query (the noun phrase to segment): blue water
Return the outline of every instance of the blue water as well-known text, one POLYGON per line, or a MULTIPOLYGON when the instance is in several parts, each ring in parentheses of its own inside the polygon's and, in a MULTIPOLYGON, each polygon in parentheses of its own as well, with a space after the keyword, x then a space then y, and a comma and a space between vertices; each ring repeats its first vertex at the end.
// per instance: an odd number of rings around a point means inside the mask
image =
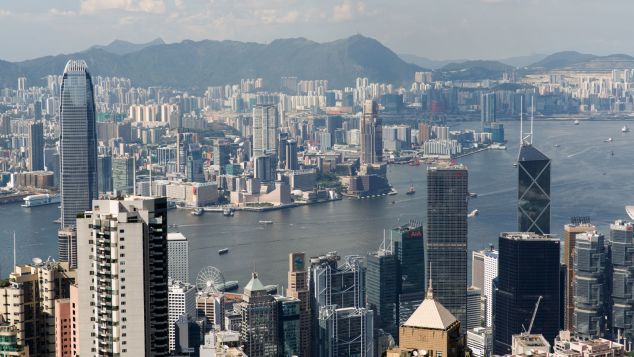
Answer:
MULTIPOLYGON (((259 214, 238 212, 234 217, 224 217, 220 214, 207 213, 200 217, 191 216, 187 211, 169 211, 169 223, 179 224, 178 229, 190 239, 190 281, 195 281, 196 273, 209 264, 221 268, 227 280, 239 280, 242 284, 246 283, 252 270, 257 270, 265 283, 286 285, 287 257, 290 251, 305 251, 309 256, 335 250, 342 254, 366 254, 379 246, 384 230, 411 219, 425 220, 426 167, 392 166, 389 170, 390 181, 400 193, 394 196, 370 200, 346 200, 259 214), (418 192, 411 197, 404 194, 411 183, 418 192), (217 250, 225 247, 231 249, 228 255, 218 256, 217 250), (274 224, 265 226, 258 224, 258 220, 272 220, 274 224)), ((564 225, 573 216, 589 216, 604 232, 613 219, 627 218, 623 206, 634 203, 634 182, 630 176, 634 171, 634 133, 621 134, 620 129, 625 122, 583 122, 577 127, 569 121, 561 122, 536 122, 534 145, 552 159, 552 233, 561 234, 564 225), (609 137, 614 138, 612 143, 603 142, 609 137)), ((481 214, 469 220, 469 249, 482 249, 490 243, 496 244, 499 232, 516 230, 516 169, 512 166, 518 152, 519 124, 504 122, 509 143, 507 151, 486 151, 460 159, 469 169, 470 191, 478 193, 478 198, 470 200, 470 209, 478 209, 481 214)), ((57 255, 56 226, 52 222, 59 213, 55 206, 26 209, 16 205, 0 206, 0 241, 4 249, 0 250, 0 274, 5 277, 12 263, 12 231, 16 230, 18 239, 17 262, 28 262, 34 256, 45 257, 57 255)), ((463 123, 461 127, 475 127, 476 123, 463 123)))

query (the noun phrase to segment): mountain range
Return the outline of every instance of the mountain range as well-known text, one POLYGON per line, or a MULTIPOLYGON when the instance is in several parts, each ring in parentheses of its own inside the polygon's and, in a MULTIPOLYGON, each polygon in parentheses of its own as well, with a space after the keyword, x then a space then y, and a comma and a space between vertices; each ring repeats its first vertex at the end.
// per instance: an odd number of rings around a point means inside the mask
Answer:
POLYGON ((248 42, 203 40, 199 41, 186 40, 181 42, 168 44, 159 38, 149 42, 138 44, 115 39, 111 44, 93 46, 81 52, 42 57, 18 62, 0 61, 0 87, 16 87, 16 78, 24 76, 33 84, 44 84, 44 76, 51 74, 61 74, 68 59, 85 59, 93 75, 128 77, 138 86, 162 85, 183 89, 202 90, 209 86, 237 83, 243 78, 263 78, 266 89, 278 89, 281 76, 295 76, 301 79, 327 79, 334 89, 354 85, 356 77, 368 77, 371 82, 391 83, 398 85, 411 83, 416 71, 434 70, 434 78, 441 80, 467 80, 500 79, 505 72, 516 71, 520 74, 562 69, 583 70, 602 70, 634 68, 634 57, 623 54, 599 56, 571 51, 558 52, 547 56, 539 54, 498 60, 470 60, 440 61, 414 55, 398 55, 375 39, 359 35, 355 35, 344 39, 321 43, 302 38, 279 39, 267 44, 248 42))

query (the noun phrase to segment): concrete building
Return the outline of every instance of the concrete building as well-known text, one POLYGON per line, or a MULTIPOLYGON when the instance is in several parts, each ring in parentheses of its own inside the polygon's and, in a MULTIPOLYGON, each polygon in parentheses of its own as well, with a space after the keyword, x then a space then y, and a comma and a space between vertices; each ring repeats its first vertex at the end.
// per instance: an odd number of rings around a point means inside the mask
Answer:
POLYGON ((112 191, 120 195, 130 195, 135 193, 136 170, 134 157, 122 156, 112 158, 112 191))
POLYGON ((466 343, 468 348, 471 350, 472 356, 477 357, 490 357, 492 354, 492 337, 492 329, 483 327, 476 327, 476 328, 467 330, 466 343))
POLYGON ((240 337, 243 344, 245 353, 250 357, 264 357, 277 355, 278 351, 278 316, 277 303, 273 297, 267 292, 264 286, 259 279, 257 273, 253 273, 251 279, 244 289, 243 298, 243 302, 239 304, 239 309, 241 316, 241 332, 240 337))
POLYGON ((305 253, 300 252, 289 254, 288 286, 286 295, 300 300, 299 313, 300 325, 299 348, 299 355, 306 357, 310 357, 311 347, 311 315, 310 296, 308 274, 306 267, 305 253))
POLYGON ((172 284, 168 288, 168 299, 169 339, 169 348, 170 352, 175 351, 176 347, 176 322, 181 316, 190 317, 194 317, 197 315, 196 310, 196 299, 197 291, 195 286, 179 281, 172 281, 172 284))
POLYGON ((588 340, 573 338, 569 331, 561 331, 555 340, 553 357, 624 357, 627 353, 624 345, 616 342, 601 338, 588 340))
POLYGON ((27 166, 29 171, 35 171, 44 170, 44 131, 42 122, 35 122, 30 124, 29 125, 28 148, 28 153, 29 157, 27 166))
POLYGON ((75 227, 70 226, 62 228, 58 231, 58 257, 61 262, 68 262, 70 269, 76 269, 78 264, 77 249, 77 233, 75 227))
POLYGON ((467 295, 466 322, 465 320, 467 330, 473 329, 481 326, 482 317, 481 310, 481 290, 478 288, 472 286, 467 289, 467 295))
POLYGON ((278 141, 277 131, 279 126, 279 121, 277 109, 275 105, 258 105, 253 110, 253 152, 252 156, 255 158, 262 156, 268 153, 274 154, 277 153, 278 141))
POLYGON ((574 223, 564 225, 564 229, 563 236, 564 240, 563 259, 563 263, 566 267, 565 297, 564 316, 564 330, 574 331, 574 283, 575 279, 574 266, 574 256, 576 237, 578 235, 585 232, 591 232, 596 230, 596 226, 588 223, 579 222, 578 224, 574 223))
POLYGON ((69 357, 79 355, 79 347, 77 321, 78 321, 78 291, 76 285, 70 285, 70 298, 64 299, 57 299, 55 302, 55 347, 56 351, 55 355, 58 357, 69 357))
POLYGON ((120 200, 94 200, 91 211, 86 211, 77 221, 79 264, 81 268, 78 274, 79 304, 80 347, 84 354, 119 354, 123 356, 139 356, 143 355, 166 356, 169 348, 167 230, 167 203, 166 198, 131 197, 120 200))
POLYGON ((24 346, 18 342, 18 332, 17 327, 4 320, 4 318, 0 315, 0 356, 5 357, 29 357, 29 350, 27 346, 24 346))
POLYGON ((550 353, 551 345, 548 341, 543 335, 539 334, 516 334, 512 336, 512 342, 511 355, 539 355, 543 354, 547 355, 550 353))
POLYGON ((189 283, 189 246, 187 238, 181 232, 169 232, 167 235, 168 261, 168 277, 174 280, 189 283))

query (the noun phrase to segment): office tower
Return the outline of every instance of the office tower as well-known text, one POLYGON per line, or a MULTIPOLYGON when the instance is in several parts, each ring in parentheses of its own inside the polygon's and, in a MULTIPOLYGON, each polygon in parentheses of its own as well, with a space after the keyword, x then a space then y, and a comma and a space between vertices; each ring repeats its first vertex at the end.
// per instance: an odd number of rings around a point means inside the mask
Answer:
POLYGON ((330 135, 330 141, 333 145, 336 141, 335 140, 335 132, 336 130, 341 128, 342 127, 343 119, 341 116, 337 115, 329 115, 326 119, 326 127, 327 131, 330 135))
POLYGON ((10 284, 0 287, 0 315, 6 321, 10 321, 17 328, 17 343, 23 346, 28 346, 30 356, 47 356, 54 355, 56 350, 55 307, 56 300, 70 297, 70 287, 75 279, 75 271, 69 268, 67 263, 59 263, 52 260, 43 261, 35 257, 32 264, 22 265, 17 265, 9 276, 10 284))
POLYGON ((318 338, 320 342, 320 350, 313 355, 323 357, 348 356, 369 357, 374 356, 373 321, 373 311, 365 308, 350 307, 346 308, 337 308, 332 305, 328 305, 321 308, 318 320, 318 338))
POLYGON ((58 257, 61 262, 68 262, 70 269, 76 269, 78 264, 77 247, 77 233, 75 227, 66 227, 58 230, 58 257))
POLYGON ((205 321, 193 317, 188 315, 181 315, 174 324, 175 336, 175 345, 173 355, 184 355, 196 357, 200 356, 200 347, 203 340, 206 327, 205 321))
POLYGON ((167 356, 168 352, 169 333, 168 312, 167 203, 166 198, 129 197, 121 200, 93 200, 92 211, 86 211, 78 220, 77 227, 79 262, 80 267, 78 271, 80 344, 82 354, 106 354, 167 356))
POLYGON ((60 168, 61 176, 60 185, 62 213, 61 218, 61 227, 75 225, 77 215, 91 208, 91 201, 97 198, 97 148, 95 122, 95 109, 92 80, 84 61, 69 60, 64 69, 61 91, 60 122, 60 168))
POLYGON ((395 341, 398 341, 399 313, 399 294, 401 282, 400 266, 398 258, 393 249, 392 241, 386 242, 385 239, 377 251, 369 253, 366 259, 366 307, 374 312, 375 322, 374 327, 392 335, 395 341))
POLYGON ((322 326, 320 320, 337 321, 330 318, 341 316, 345 317, 354 312, 365 313, 357 310, 365 306, 365 270, 360 256, 345 256, 343 264, 338 264, 340 258, 335 251, 325 255, 311 258, 310 279, 311 320, 313 324, 312 335, 312 347, 311 356, 321 356, 321 351, 325 350, 333 337, 333 329, 328 330, 329 322, 325 322, 322 326), (344 311, 341 315, 333 314, 333 310, 343 309, 352 308, 344 311))
POLYGON ((108 155, 99 155, 97 159, 98 185, 98 193, 105 193, 113 191, 112 178, 113 167, 112 166, 112 156, 108 155))
POLYGON ((255 272, 254 272, 251 279, 244 289, 243 300, 239 305, 239 310, 241 318, 241 339, 245 353, 250 357, 261 357, 278 355, 278 319, 277 302, 267 291, 255 272))
POLYGON ((293 356, 303 356, 300 352, 301 332, 301 301, 296 298, 277 295, 273 297, 277 303, 278 319, 277 325, 278 327, 278 356, 292 357, 293 356))
POLYGON ((202 149, 199 143, 191 143, 187 153, 185 173, 185 177, 188 181, 193 182, 205 182, 204 169, 204 164, 202 154, 202 149))
POLYGON ((465 322, 467 331, 481 326, 482 315, 481 312, 481 289, 472 286, 467 289, 467 303, 466 320, 465 322))
POLYGON ((224 173, 224 167, 228 164, 230 159, 231 147, 229 143, 225 141, 217 140, 213 148, 213 164, 219 167, 220 173, 224 173))
POLYGON ((222 329, 224 317, 223 311, 224 301, 225 303, 224 293, 212 291, 199 293, 196 299, 196 306, 199 318, 205 318, 210 328, 215 328, 222 329))
POLYGON ((566 267, 564 301, 564 330, 574 331, 574 284, 575 278, 574 257, 576 236, 582 233, 596 231, 596 227, 585 220, 575 219, 574 223, 564 225, 564 229, 563 236, 564 240, 563 263, 566 267))
POLYGON ((278 164, 279 168, 283 169, 286 167, 287 155, 286 157, 289 137, 289 133, 287 132, 279 132, 278 135, 278 145, 277 152, 278 164))
MULTIPOLYGON (((446 308, 435 298, 432 288, 432 281, 435 287, 436 282, 431 279, 430 279, 427 293, 422 303, 401 327, 399 332, 400 338, 399 348, 410 349, 423 350, 427 351, 427 356, 448 357, 458 357, 463 355, 464 351, 464 340, 460 331, 460 321, 446 308)), ((437 266, 432 266, 431 272, 436 270, 437 266)))
POLYGON ((297 154, 298 153, 297 146, 297 140, 288 140, 286 146, 286 151, 285 158, 286 156, 285 170, 299 170, 299 166, 297 154))
MULTIPOLYGON (((429 264, 436 268, 431 272, 434 283, 434 297, 460 321, 466 321, 467 262, 467 209, 468 187, 468 172, 465 166, 461 165, 429 167, 427 171, 427 255, 429 264)), ((463 335, 465 331, 465 326, 461 326, 463 335)))
POLYGON ((480 96, 481 128, 483 132, 488 124, 496 121, 496 96, 495 92, 491 92, 487 93, 482 93, 480 96))
POLYGON ((195 143, 197 140, 196 133, 184 132, 179 131, 176 136, 177 136, 177 140, 176 147, 177 151, 176 156, 176 166, 179 173, 184 174, 186 173, 187 160, 189 155, 190 144, 195 143))
POLYGON ((44 170, 44 133, 42 121, 29 124, 28 148, 29 163, 28 167, 29 171, 33 171, 44 170))
POLYGON ((550 159, 530 144, 524 142, 521 147, 517 164, 518 170, 518 232, 533 232, 539 234, 550 234, 550 183, 551 179, 550 170, 550 159))
POLYGON ((467 330, 466 341, 466 345, 471 351, 473 357, 490 357, 492 354, 492 329, 483 327, 476 327, 476 328, 467 330))
POLYGON ((269 182, 275 180, 275 175, 274 156, 271 154, 265 154, 260 156, 254 157, 254 177, 258 179, 262 182, 269 182))
POLYGON ((634 258, 633 254, 634 250, 634 223, 617 220, 610 227, 610 242, 612 270, 612 289, 611 293, 612 301, 612 320, 613 336, 620 336, 630 341, 634 341, 634 314, 632 311, 634 307, 634 295, 632 289, 634 285, 634 258))
POLYGON ((168 288, 168 295, 169 343, 169 352, 175 351, 176 347, 176 321, 182 316, 189 316, 194 317, 197 315, 196 310, 196 299, 197 291, 195 286, 179 281, 172 281, 172 284, 168 288))
POLYGON ((277 153, 278 144, 277 141, 278 140, 277 131, 279 126, 277 109, 275 105, 257 105, 253 110, 253 152, 252 156, 255 158, 262 156, 268 153, 274 154, 277 153))
POLYGON ((311 336, 311 322, 310 295, 308 277, 308 272, 306 269, 305 253, 289 253, 288 287, 286 295, 300 300, 299 312, 300 324, 299 351, 298 355, 308 357, 310 356, 311 336))
POLYGON ((363 112, 360 123, 361 146, 360 149, 360 160, 361 164, 373 164, 382 162, 383 148, 381 120, 378 115, 378 105, 376 101, 370 100, 365 100, 363 107, 363 112))
POLYGON ((608 267, 608 255, 603 236, 595 231, 578 234, 576 238, 574 257, 574 270, 575 274, 574 287, 574 331, 577 336, 584 339, 605 338, 611 337, 608 323, 610 315, 610 298, 608 267))
POLYGON ((472 251, 472 266, 471 273, 472 271, 472 276, 471 283, 472 281, 472 286, 480 289, 484 292, 484 251, 472 251))
POLYGON ((486 302, 485 309, 485 319, 486 327, 493 328, 493 318, 494 308, 493 304, 494 298, 493 296, 494 292, 494 281, 498 275, 498 265, 499 253, 491 247, 489 248, 491 249, 483 251, 484 257, 484 285, 482 292, 486 302))
POLYGON ((560 314, 560 288, 559 277, 560 241, 556 238, 531 232, 508 233, 500 233, 499 241, 498 276, 495 282, 494 296, 494 353, 502 355, 511 352, 512 342, 512 336, 524 332, 523 327, 528 329, 538 298, 542 297, 535 318, 531 334, 541 334, 549 341, 553 341, 559 330, 560 314))
POLYGON ((399 307, 399 325, 406 321, 421 303, 425 294, 425 262, 424 245, 423 228, 421 224, 413 220, 408 223, 393 229, 390 234, 394 242, 394 250, 400 265, 399 307))
POLYGON ((189 247, 187 238, 181 232, 171 232, 167 234, 168 264, 168 277, 171 279, 187 283, 189 282, 189 274, 188 257, 189 247))
POLYGON ((112 160, 112 191, 121 196, 134 194, 134 189, 136 172, 135 161, 134 157, 123 156, 121 157, 114 157, 112 160))

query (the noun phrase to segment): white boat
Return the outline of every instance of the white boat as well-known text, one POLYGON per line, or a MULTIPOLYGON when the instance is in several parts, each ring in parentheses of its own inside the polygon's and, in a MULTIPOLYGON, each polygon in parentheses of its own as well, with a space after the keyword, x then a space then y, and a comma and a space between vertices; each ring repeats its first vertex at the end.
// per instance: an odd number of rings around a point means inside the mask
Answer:
POLYGON ((608 139, 604 140, 604 142, 609 143, 613 141, 613 140, 610 136, 608 139))
POLYGON ((477 209, 475 209, 469 213, 468 216, 470 218, 477 216, 479 214, 479 210, 477 209))
POLYGON ((624 125, 621 130, 622 133, 626 133, 630 131, 630 129, 625 125, 624 125))
POLYGON ((228 248, 225 248, 218 250, 218 254, 221 255, 226 254, 230 251, 229 250, 228 248))
POLYGON ((573 124, 575 125, 579 125, 580 123, 581 122, 577 119, 575 120, 574 120, 573 124))
POLYGON ((558 148, 559 146, 560 148, 560 144, 554 144, 554 147, 558 148))
POLYGON ((195 216, 200 216, 204 214, 204 210, 201 208, 196 208, 190 213, 195 216))
POLYGON ((264 224, 266 225, 273 224, 273 221, 267 220, 261 220, 260 219, 259 224, 264 224))
POLYGON ((24 204, 23 202, 22 207, 34 207, 52 204, 60 203, 60 195, 40 194, 35 195, 30 195, 23 198, 24 204))
POLYGON ((234 210, 231 208, 225 208, 223 211, 223 216, 225 216, 229 217, 234 216, 234 210))

